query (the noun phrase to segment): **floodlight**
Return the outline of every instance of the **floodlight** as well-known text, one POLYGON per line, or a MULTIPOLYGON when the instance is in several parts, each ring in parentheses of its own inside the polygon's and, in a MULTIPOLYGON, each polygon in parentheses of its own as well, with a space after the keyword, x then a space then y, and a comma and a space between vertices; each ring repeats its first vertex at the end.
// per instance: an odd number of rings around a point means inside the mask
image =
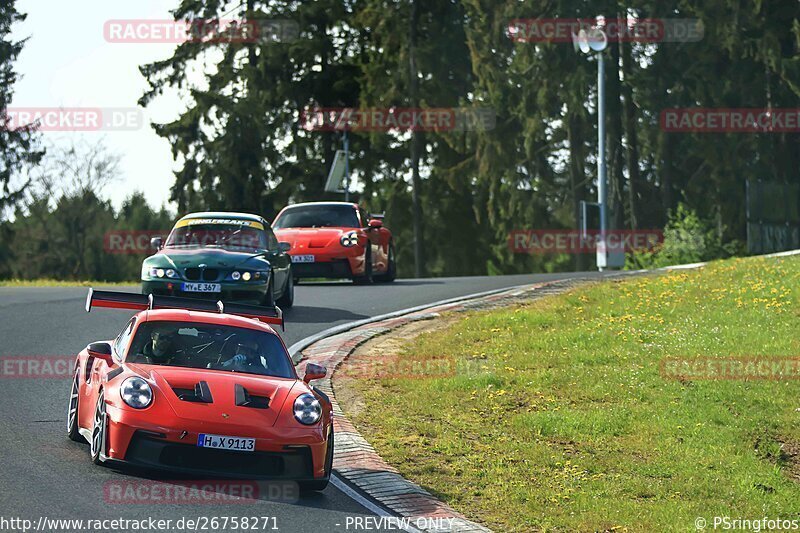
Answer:
POLYGON ((591 49, 589 45, 589 40, 588 35, 586 31, 582 29, 578 32, 577 44, 578 48, 584 53, 589 53, 591 49))
POLYGON ((587 40, 587 44, 590 49, 596 52, 601 52, 606 49, 608 44, 608 40, 607 36, 604 31, 598 28, 593 28, 589 30, 586 36, 587 40))

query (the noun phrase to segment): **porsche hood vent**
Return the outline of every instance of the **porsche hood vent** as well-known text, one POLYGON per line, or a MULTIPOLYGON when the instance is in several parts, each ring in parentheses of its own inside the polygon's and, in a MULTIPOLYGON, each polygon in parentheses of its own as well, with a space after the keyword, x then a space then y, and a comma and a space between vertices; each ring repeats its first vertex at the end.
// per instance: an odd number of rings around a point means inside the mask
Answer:
POLYGON ((237 406, 241 406, 262 409, 266 409, 269 407, 270 397, 251 395, 241 384, 235 384, 235 403, 237 406))
POLYGON ((201 381, 195 385, 194 389, 186 389, 173 387, 173 390, 180 400, 189 402, 204 403, 213 403, 213 399, 207 382, 201 381))
MULTIPOLYGON (((208 383, 204 381, 201 381, 195 385, 194 389, 173 387, 172 388, 179 400, 188 402, 199 403, 213 403, 213 398, 208 383)), ((235 384, 235 405, 259 409, 269 409, 270 397, 252 394, 244 387, 239 384, 235 384)))

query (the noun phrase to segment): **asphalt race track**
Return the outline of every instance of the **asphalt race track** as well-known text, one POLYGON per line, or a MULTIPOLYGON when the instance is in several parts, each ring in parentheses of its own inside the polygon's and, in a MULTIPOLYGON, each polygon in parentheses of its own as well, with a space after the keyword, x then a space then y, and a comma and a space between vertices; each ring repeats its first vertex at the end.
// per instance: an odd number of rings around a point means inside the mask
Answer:
MULTIPOLYGON (((304 496, 298 501, 276 501, 268 497, 253 503, 218 504, 108 503, 103 496, 108 482, 150 479, 175 480, 175 475, 125 471, 91 465, 87 446, 69 441, 65 434, 65 414, 70 379, 14 378, 0 377, 0 515, 37 521, 41 517, 70 519, 142 519, 148 517, 177 520, 183 517, 263 516, 274 517, 279 531, 346 531, 347 517, 372 515, 369 511, 331 485, 322 493, 304 496)), ((332 326, 445 299, 521 284, 577 277, 600 277, 598 273, 402 280, 387 285, 355 286, 348 283, 301 284, 296 289, 295 307, 286 313, 287 329, 283 336, 288 345, 332 326)), ((113 338, 131 316, 131 312, 99 309, 87 314, 84 310, 86 288, 12 288, 0 288, 0 356, 39 356, 74 355, 92 341, 113 338)))

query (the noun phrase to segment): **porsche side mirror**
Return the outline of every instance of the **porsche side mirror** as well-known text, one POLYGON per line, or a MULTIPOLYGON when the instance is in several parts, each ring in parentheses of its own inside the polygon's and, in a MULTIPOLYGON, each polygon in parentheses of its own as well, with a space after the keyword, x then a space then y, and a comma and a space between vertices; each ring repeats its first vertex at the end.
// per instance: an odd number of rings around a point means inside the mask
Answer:
POLYGON ((279 242, 278 244, 278 248, 280 252, 287 253, 291 250, 291 243, 287 242, 279 242))
POLYGON ((150 244, 151 248, 158 250, 162 249, 163 241, 162 237, 158 236, 156 237, 152 237, 150 240, 150 244))
POLYGON ((113 364, 111 345, 107 342, 95 342, 87 345, 87 351, 89 356, 103 360, 109 365, 113 364))
POLYGON ((383 224, 382 220, 378 219, 371 219, 368 224, 368 227, 372 229, 382 228, 383 224))
POLYGON ((327 374, 327 370, 324 366, 312 363, 308 363, 306 367, 305 374, 303 380, 306 384, 313 380, 324 378, 327 374))

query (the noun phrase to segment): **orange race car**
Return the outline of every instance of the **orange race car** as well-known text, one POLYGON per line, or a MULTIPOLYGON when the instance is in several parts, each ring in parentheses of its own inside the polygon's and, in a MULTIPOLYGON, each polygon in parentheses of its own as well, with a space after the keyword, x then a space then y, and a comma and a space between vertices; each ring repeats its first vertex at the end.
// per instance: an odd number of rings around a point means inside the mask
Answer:
POLYGON ((77 357, 68 408, 67 431, 70 440, 90 442, 90 457, 94 463, 114 462, 185 473, 236 478, 289 480, 298 482, 302 490, 323 490, 331 475, 334 442, 331 404, 327 396, 309 383, 326 375, 326 368, 309 363, 304 379, 299 379, 282 339, 269 324, 283 324, 281 309, 176 297, 89 290, 86 306, 138 310, 115 340, 90 343, 77 357))
POLYGON ((396 260, 392 233, 383 226, 382 215, 369 215, 356 204, 343 202, 312 202, 292 205, 284 208, 275 219, 272 226, 279 241, 290 243, 289 253, 292 263, 292 272, 295 280, 303 278, 348 278, 357 283, 390 282, 396 278, 396 260))

